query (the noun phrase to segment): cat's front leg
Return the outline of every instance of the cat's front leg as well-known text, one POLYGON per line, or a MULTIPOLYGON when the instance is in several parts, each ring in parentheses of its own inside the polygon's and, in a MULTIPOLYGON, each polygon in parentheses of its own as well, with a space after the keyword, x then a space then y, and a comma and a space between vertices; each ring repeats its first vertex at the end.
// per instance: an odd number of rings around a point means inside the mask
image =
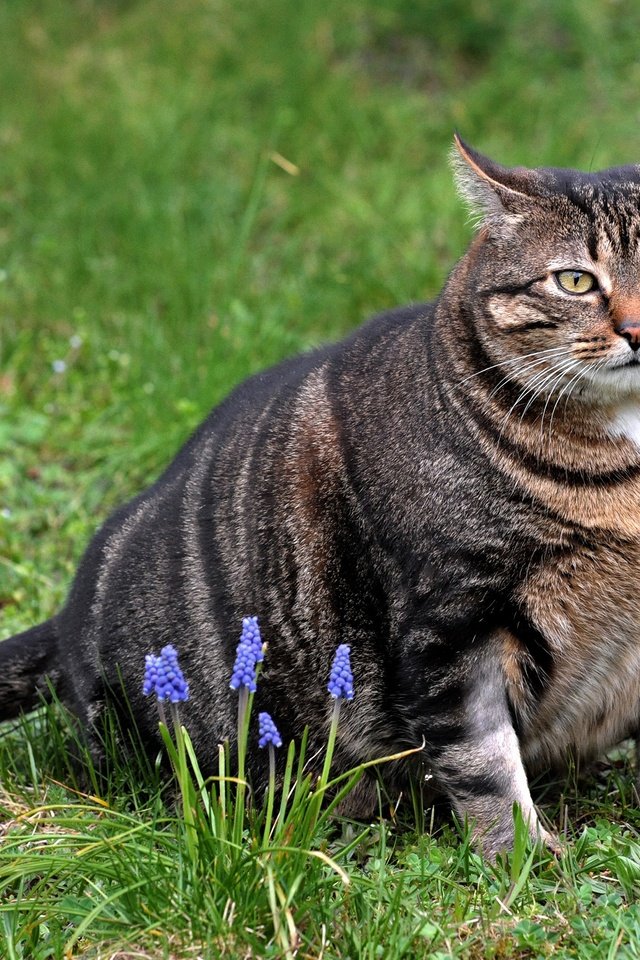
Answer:
POLYGON ((557 850, 557 841, 541 827, 530 793, 526 773, 522 762, 519 742, 512 721, 507 698, 505 679, 498 659, 492 657, 486 652, 469 659, 464 670, 464 682, 457 687, 464 691, 456 710, 456 720, 450 727, 451 735, 442 739, 435 750, 434 772, 440 785, 447 793, 457 814, 471 824, 476 843, 489 858, 494 858, 498 852, 512 848, 514 840, 514 804, 518 805, 533 839, 541 839, 553 850, 557 850))

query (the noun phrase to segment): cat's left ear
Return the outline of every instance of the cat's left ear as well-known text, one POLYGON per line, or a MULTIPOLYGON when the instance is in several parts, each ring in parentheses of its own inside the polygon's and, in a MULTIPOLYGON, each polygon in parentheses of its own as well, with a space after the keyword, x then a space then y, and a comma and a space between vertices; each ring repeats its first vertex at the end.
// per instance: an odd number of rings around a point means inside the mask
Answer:
POLYGON ((539 172, 521 167, 511 168, 503 167, 473 149, 455 133, 454 138, 455 147, 451 154, 458 189, 478 223, 497 226, 517 223, 531 210, 535 197, 541 197, 545 192, 539 172))

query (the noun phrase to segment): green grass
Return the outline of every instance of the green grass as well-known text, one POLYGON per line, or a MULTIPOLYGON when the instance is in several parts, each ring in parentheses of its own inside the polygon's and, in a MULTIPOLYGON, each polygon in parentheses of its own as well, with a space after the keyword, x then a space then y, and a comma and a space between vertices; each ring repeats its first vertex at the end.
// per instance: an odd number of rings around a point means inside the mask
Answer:
MULTIPOLYGON (((52 615, 62 602, 75 565, 91 532, 110 509, 154 477, 209 407, 247 374, 298 350, 344 334, 370 312, 434 295, 470 235, 445 162, 454 129, 502 162, 600 167, 640 158, 638 111, 640 8, 630 0, 496 2, 451 0, 299 0, 8 0, 0 6, 0 488, 0 636, 52 615)), ((291 919, 301 939, 298 957, 636 957, 640 819, 628 761, 623 758, 597 778, 576 785, 572 779, 542 800, 544 812, 571 838, 561 862, 522 852, 504 869, 492 869, 472 854, 451 823, 432 829, 429 808, 414 817, 410 802, 357 832, 351 850, 339 826, 319 825, 316 846, 341 858, 351 883, 318 862, 291 896, 291 919)), ((195 897, 183 824, 149 768, 138 779, 112 756, 113 776, 96 801, 74 794, 62 719, 47 715, 0 739, 0 801, 11 824, 0 852, 0 956, 33 960, 69 955, 151 957, 282 956, 261 873, 228 891, 228 910, 204 874, 195 897)))
POLYGON ((0 941, 3 957, 36 960, 79 956, 96 958, 281 957, 377 958, 426 957, 494 958, 563 956, 585 958, 636 957, 640 910, 636 902, 640 872, 637 801, 625 760, 609 765, 587 788, 573 781, 552 785, 543 809, 569 828, 561 859, 527 845, 525 830, 519 828, 514 854, 492 867, 470 848, 468 835, 449 821, 434 829, 433 814, 418 803, 390 806, 381 795, 379 817, 370 824, 350 824, 319 810, 313 790, 292 747, 289 768, 295 789, 286 808, 276 796, 272 831, 265 835, 265 807, 258 797, 234 816, 235 784, 223 755, 220 778, 204 783, 187 749, 184 763, 167 740, 178 774, 178 797, 161 785, 152 759, 139 756, 136 768, 125 765, 115 749, 110 748, 108 782, 80 791, 68 754, 79 748, 61 710, 49 709, 4 740, 0 756, 4 840, 0 852, 0 941), (181 817, 180 791, 193 815, 181 817))

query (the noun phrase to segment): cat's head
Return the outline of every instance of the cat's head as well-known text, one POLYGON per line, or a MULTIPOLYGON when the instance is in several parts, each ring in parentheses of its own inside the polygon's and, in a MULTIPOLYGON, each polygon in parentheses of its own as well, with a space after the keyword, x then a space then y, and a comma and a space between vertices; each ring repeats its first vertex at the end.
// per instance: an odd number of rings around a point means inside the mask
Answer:
POLYGON ((571 170, 505 168, 484 157, 456 137, 455 167, 459 186, 477 218, 480 232, 466 259, 463 274, 464 295, 470 302, 470 313, 486 355, 510 377, 541 397, 560 392, 601 405, 640 396, 640 166, 619 167, 589 174, 571 170))

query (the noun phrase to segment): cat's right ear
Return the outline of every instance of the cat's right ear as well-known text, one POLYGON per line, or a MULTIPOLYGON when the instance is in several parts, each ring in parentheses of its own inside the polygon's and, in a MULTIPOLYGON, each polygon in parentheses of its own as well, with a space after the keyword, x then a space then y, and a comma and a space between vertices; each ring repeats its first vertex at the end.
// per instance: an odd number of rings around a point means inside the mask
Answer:
POLYGON ((470 147, 455 133, 454 138, 454 147, 451 155, 457 187, 462 197, 470 207, 473 220, 479 225, 514 225, 521 220, 532 207, 532 199, 545 193, 537 171, 521 167, 509 168, 501 166, 470 147))

